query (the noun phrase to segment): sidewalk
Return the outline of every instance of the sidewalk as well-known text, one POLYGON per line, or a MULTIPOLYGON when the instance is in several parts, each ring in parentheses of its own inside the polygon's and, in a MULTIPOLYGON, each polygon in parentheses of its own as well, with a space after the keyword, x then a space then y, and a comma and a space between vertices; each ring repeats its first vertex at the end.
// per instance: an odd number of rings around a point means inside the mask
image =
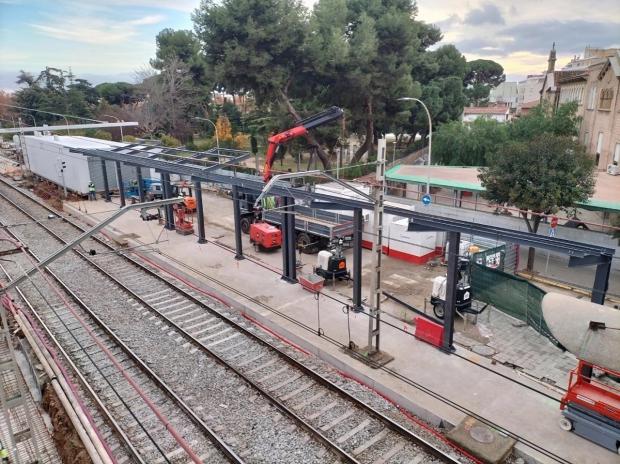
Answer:
MULTIPOLYGON (((400 330, 383 325, 381 338, 382 348, 396 358, 387 367, 394 373, 372 369, 350 357, 327 339, 292 322, 291 318, 316 330, 319 319, 323 332, 343 345, 347 345, 349 329, 353 341, 360 346, 366 346, 368 322, 366 315, 350 313, 348 320, 341 303, 322 295, 318 300, 299 286, 284 283, 278 274, 248 259, 236 261, 230 251, 212 242, 219 241, 224 245, 232 245, 232 206, 226 211, 216 208, 217 199, 205 193, 208 244, 198 245, 194 236, 182 236, 162 229, 155 221, 145 222, 132 212, 118 219, 114 226, 118 231, 131 234, 135 242, 145 244, 142 252, 154 251, 148 257, 158 257, 177 267, 205 285, 219 291, 238 302, 246 312, 305 347, 315 346, 312 351, 342 370, 376 388, 423 418, 433 421, 438 417, 455 426, 465 417, 464 413, 415 387, 417 384, 552 452, 573 463, 617 463, 617 455, 559 428, 559 404, 537 391, 559 398, 557 393, 507 367, 496 364, 493 360, 457 346, 457 356, 448 355, 400 330), (238 292, 249 296, 243 299, 238 292)), ((76 206, 98 220, 117 210, 118 205, 98 201, 83 202, 76 206)), ((270 268, 282 267, 280 252, 255 254, 244 235, 244 250, 270 268)), ((350 290, 341 282, 334 291, 329 285, 324 294, 343 300, 350 290)), ((412 327, 392 317, 389 321, 408 331, 412 327)), ((307 267, 317 257, 304 255, 303 260, 307 267)), ((536 456, 534 452, 519 443, 518 448, 536 456)), ((538 456, 542 462, 553 462, 549 458, 538 456)), ((382 278, 394 280, 393 273, 382 278)))

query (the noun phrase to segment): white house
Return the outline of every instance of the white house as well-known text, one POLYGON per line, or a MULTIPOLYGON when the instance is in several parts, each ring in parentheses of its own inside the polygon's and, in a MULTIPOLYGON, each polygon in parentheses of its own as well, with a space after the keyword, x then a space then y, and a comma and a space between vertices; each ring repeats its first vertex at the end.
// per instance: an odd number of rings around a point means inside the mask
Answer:
POLYGON ((504 105, 499 105, 484 107, 465 107, 463 113, 461 120, 466 123, 472 122, 479 118, 491 119, 503 123, 509 121, 511 116, 510 113, 510 107, 509 103, 504 105))

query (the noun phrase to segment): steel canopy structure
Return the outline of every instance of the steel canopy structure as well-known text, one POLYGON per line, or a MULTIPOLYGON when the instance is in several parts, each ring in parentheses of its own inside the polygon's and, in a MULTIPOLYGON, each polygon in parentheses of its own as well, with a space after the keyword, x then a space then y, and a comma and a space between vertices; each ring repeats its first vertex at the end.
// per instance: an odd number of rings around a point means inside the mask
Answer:
MULTIPOLYGON (((194 152, 181 149, 155 147, 133 144, 109 150, 99 149, 76 149, 71 151, 106 160, 137 166, 153 168, 163 173, 162 180, 172 174, 188 176, 195 182, 195 188, 199 192, 201 182, 210 182, 230 186, 232 190, 235 214, 236 256, 239 260, 243 258, 237 205, 240 192, 260 193, 266 185, 260 176, 234 172, 230 167, 249 157, 249 152, 224 149, 213 149, 206 152, 194 152)), ((386 205, 384 209, 386 213, 410 219, 415 231, 447 231, 451 248, 458 251, 461 232, 551 251, 569 256, 569 266, 596 265, 596 270, 592 293, 592 302, 603 304, 606 294, 614 249, 565 239, 548 237, 527 232, 471 222, 414 211, 399 207, 386 205)), ((271 186, 270 193, 285 199, 288 216, 294 216, 293 198, 314 208, 327 209, 349 209, 359 212, 363 209, 373 210, 373 202, 360 196, 345 197, 318 192, 305 188, 295 187, 282 179, 271 186)), ((283 249, 284 279, 296 283, 295 267, 287 265, 296 252, 292 241, 283 249)), ((444 349, 451 349, 454 318, 446 317, 449 325, 445 338, 444 349)), ((362 282, 354 282, 354 295, 362 295, 358 288, 362 282)), ((448 271, 448 286, 457 277, 448 271)), ((454 304, 447 301, 448 312, 454 312, 454 304)), ((360 306, 362 301, 353 301, 354 306, 360 306)), ((451 261, 457 258, 449 255, 449 271, 451 261)), ((205 242, 204 232, 198 241, 205 242)), ((287 228, 286 220, 282 229, 290 228, 290 220, 287 228)), ((199 223, 203 215, 199 210, 199 223)))

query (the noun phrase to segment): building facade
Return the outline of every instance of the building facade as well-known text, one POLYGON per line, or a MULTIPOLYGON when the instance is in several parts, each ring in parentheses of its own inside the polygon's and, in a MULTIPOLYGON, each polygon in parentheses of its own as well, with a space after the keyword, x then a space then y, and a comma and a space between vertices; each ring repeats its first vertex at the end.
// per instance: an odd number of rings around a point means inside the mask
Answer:
POLYGON ((614 55, 588 67, 587 79, 582 98, 582 109, 579 114, 582 118, 580 130, 580 141, 594 157, 600 170, 606 170, 609 164, 620 164, 620 100, 617 96, 620 92, 620 49, 614 55))

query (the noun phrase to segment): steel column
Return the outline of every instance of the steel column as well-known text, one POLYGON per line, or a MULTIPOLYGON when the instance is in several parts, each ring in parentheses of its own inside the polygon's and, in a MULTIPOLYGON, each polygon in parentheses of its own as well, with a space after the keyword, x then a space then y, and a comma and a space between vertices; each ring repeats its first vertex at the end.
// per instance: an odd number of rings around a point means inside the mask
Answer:
POLYGON ((286 209, 285 219, 287 223, 287 232, 288 236, 287 245, 287 252, 289 264, 288 267, 289 272, 288 277, 288 281, 292 283, 297 283, 296 274, 296 238, 294 200, 293 198, 288 198, 288 205, 286 209))
POLYGON ((611 257, 607 257, 606 262, 600 263, 596 267, 595 277, 591 297, 591 301, 598 304, 604 304, 605 299, 608 288, 608 284, 611 268, 611 264, 612 260, 611 257))
POLYGON ((235 240, 236 250, 235 259, 240 260, 244 259, 242 248, 241 216, 240 197, 239 187, 237 185, 233 185, 233 204, 235 236, 235 240))
MULTIPOLYGON (((172 190, 170 182, 170 174, 161 172, 161 176, 162 184, 164 199, 168 199, 172 197, 172 190)), ((172 205, 166 205, 164 209, 165 215, 165 228, 169 230, 175 230, 174 219, 174 213, 172 205)))
POLYGON ((362 305, 362 238, 363 220, 362 209, 356 208, 354 211, 354 217, 353 222, 354 226, 353 239, 353 311, 360 312, 363 310, 362 305))
POLYGON ((118 182, 119 191, 120 199, 120 203, 121 207, 125 207, 125 193, 124 189, 122 176, 121 163, 118 161, 116 161, 116 170, 118 182))
POLYGON ((296 283, 296 264, 295 247, 296 243, 295 236, 295 219, 293 207, 294 201, 292 198, 284 196, 282 199, 283 203, 281 224, 282 228, 282 254, 283 264, 282 279, 290 283, 296 283))
POLYGON ((105 202, 110 202, 111 200, 107 171, 106 160, 102 158, 100 161, 101 161, 101 166, 103 178, 104 190, 104 194, 105 202))
POLYGON ((196 200, 197 220, 198 226, 198 243, 206 243, 207 241, 205 237, 205 225, 202 194, 201 185, 201 181, 194 181, 194 197, 196 200))
POLYGON ((136 168, 136 173, 138 188, 139 201, 142 203, 146 202, 145 197, 145 193, 143 183, 143 179, 142 175, 141 168, 142 167, 138 166, 136 168))
POLYGON ((446 297, 444 309, 444 331, 442 348, 449 352, 454 350, 453 344, 454 326, 454 322, 456 314, 456 293, 458 281, 458 256, 460 244, 460 233, 456 232, 447 232, 448 252, 448 263, 446 287, 446 297))

